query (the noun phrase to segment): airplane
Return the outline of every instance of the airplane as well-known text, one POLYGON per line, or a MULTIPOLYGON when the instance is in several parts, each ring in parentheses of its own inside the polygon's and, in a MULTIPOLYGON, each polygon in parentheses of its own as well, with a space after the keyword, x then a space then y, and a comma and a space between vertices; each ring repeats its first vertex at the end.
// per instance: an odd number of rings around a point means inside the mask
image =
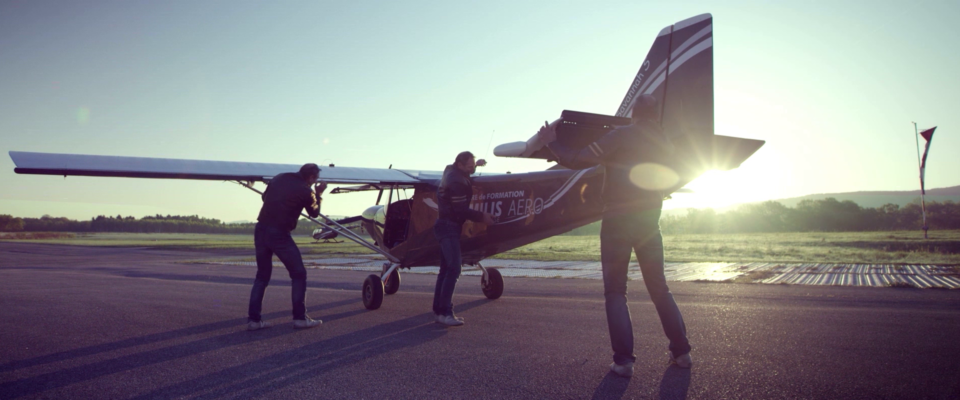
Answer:
MULTIPOLYGON (((564 110, 555 122, 557 140, 568 147, 581 149, 616 127, 630 124, 631 105, 640 94, 649 94, 659 99, 662 128, 677 148, 671 162, 640 174, 639 179, 655 183, 666 198, 709 169, 728 170, 738 167, 766 142, 760 140, 714 135, 712 15, 703 14, 669 25, 659 32, 614 116, 564 110)), ((555 165, 544 171, 480 176, 473 178, 472 208, 493 214, 497 221, 492 225, 467 221, 461 235, 462 261, 482 271, 480 283, 483 294, 490 299, 500 298, 505 286, 499 270, 482 267, 481 260, 601 220, 603 205, 600 197, 604 171, 602 166, 581 170, 569 170, 555 165)), ((362 284, 363 305, 372 311, 381 307, 385 295, 395 294, 400 288, 400 269, 439 265, 439 245, 432 228, 438 216, 437 192, 442 172, 346 167, 331 165, 322 167, 318 181, 336 184, 354 185, 335 188, 331 194, 378 190, 377 203, 349 220, 335 221, 321 214, 320 220, 302 215, 325 228, 321 230, 353 241, 385 258, 381 273, 369 275, 362 284), (359 220, 373 243, 345 228, 344 224, 359 220), (388 194, 386 204, 380 204, 385 190, 388 194), (414 195, 405 196, 411 188, 414 195)), ((22 152, 10 151, 17 174, 61 175, 234 181, 260 194, 254 183, 267 183, 278 174, 297 171, 301 164, 277 164, 22 152)), ((525 142, 504 143, 493 150, 496 156, 542 159, 552 163, 554 156, 535 135, 525 142)))

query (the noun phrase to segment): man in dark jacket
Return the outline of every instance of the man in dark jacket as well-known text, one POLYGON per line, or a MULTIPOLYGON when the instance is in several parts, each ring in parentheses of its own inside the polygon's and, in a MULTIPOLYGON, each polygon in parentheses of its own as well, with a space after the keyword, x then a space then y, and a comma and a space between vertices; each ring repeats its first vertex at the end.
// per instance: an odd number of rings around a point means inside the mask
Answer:
POLYGON ((310 328, 320 325, 323 321, 310 319, 305 312, 306 272, 299 249, 293 240, 290 232, 295 229, 302 210, 306 210, 311 217, 318 218, 322 192, 326 189, 326 183, 317 184, 312 191, 309 187, 318 180, 320 169, 316 164, 304 164, 298 173, 286 173, 278 175, 272 179, 262 197, 263 203, 255 229, 255 242, 257 269, 256 277, 251 293, 249 308, 248 330, 256 330, 269 327, 271 324, 261 319, 262 300, 273 269, 272 260, 274 253, 285 266, 292 281, 291 286, 294 327, 299 329, 310 328))
POLYGON ((540 139, 557 157, 559 163, 567 168, 580 169, 601 165, 606 169, 603 191, 604 210, 601 228, 601 255, 606 311, 615 362, 609 366, 612 371, 622 376, 631 376, 635 359, 632 324, 626 299, 628 266, 632 249, 636 253, 645 285, 659 315, 664 331, 670 342, 670 359, 682 368, 690 368, 692 363, 689 353, 691 348, 687 339, 683 318, 665 281, 662 240, 659 224, 663 195, 658 191, 676 184, 678 176, 664 163, 672 156, 673 146, 660 128, 658 102, 652 95, 642 95, 637 99, 632 112, 632 125, 616 128, 582 150, 569 149, 557 142, 555 126, 545 126, 539 133, 540 139))
POLYGON ((460 238, 463 224, 468 219, 475 222, 481 222, 491 225, 495 222, 491 214, 470 209, 469 205, 472 197, 472 182, 470 175, 476 171, 476 167, 486 165, 484 160, 475 161, 473 154, 469 152, 462 152, 455 158, 455 163, 445 168, 438 192, 439 217, 435 224, 434 231, 440 243, 441 255, 441 263, 436 285, 433 309, 437 322, 449 326, 463 326, 463 319, 454 316, 452 298, 461 270, 461 259, 460 238))

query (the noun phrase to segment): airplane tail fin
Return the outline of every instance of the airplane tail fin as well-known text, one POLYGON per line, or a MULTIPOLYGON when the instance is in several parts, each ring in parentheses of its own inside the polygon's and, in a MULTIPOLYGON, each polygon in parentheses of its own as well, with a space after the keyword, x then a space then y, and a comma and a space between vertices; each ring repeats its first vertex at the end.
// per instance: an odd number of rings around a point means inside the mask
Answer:
MULTIPOLYGON (((622 118, 631 116, 633 104, 641 94, 650 94, 659 100, 662 130, 672 139, 690 135, 698 139, 705 139, 714 134, 713 89, 712 15, 702 14, 666 27, 657 36, 615 115, 622 118)), ((549 158, 550 154, 534 135, 526 142, 509 143, 498 146, 494 151, 495 155, 504 157, 549 158)), ((596 138, 584 137, 588 143, 596 138)))
POLYGON ((661 129, 677 147, 679 158, 674 166, 681 177, 681 185, 710 169, 729 170, 737 167, 763 145, 764 141, 715 135, 714 130, 713 51, 713 23, 711 14, 701 14, 666 27, 660 31, 618 109, 616 117, 631 117, 632 107, 640 95, 649 94, 659 100, 661 129))
POLYGON ((712 18, 711 14, 702 14, 666 27, 658 34, 615 115, 619 117, 630 117, 634 103, 641 94, 649 94, 658 99, 660 104, 661 126, 665 133, 672 138, 688 135, 704 138, 714 134, 713 80, 713 55, 712 18))
MULTIPOLYGON (((641 95, 650 95, 658 99, 660 127, 676 147, 674 159, 670 166, 679 175, 678 188, 710 169, 730 170, 737 167, 763 145, 764 141, 714 135, 713 40, 713 23, 711 14, 701 14, 666 27, 660 31, 622 101, 614 117, 565 110, 561 117, 562 122, 557 129, 557 140, 573 148, 580 148, 596 140, 614 127, 629 124, 633 106, 641 95)), ((528 141, 503 144, 494 149, 494 155, 505 157, 540 158, 550 160, 554 157, 535 134, 528 141)))

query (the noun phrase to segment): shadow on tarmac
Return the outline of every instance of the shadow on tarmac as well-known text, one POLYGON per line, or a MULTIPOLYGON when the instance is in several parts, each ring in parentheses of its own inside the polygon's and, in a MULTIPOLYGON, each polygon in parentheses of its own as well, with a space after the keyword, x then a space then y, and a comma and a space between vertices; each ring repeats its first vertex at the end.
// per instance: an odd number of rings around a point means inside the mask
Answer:
MULTIPOLYGON (((0 384, 0 393, 10 394, 15 397, 36 394, 40 392, 120 372, 244 344, 273 338, 298 332, 293 329, 267 329, 253 333, 242 330, 205 338, 190 342, 123 356, 86 365, 65 369, 11 382, 0 384)), ((150 344, 228 328, 243 329, 247 318, 238 318, 150 335, 43 356, 27 360, 17 361, 0 366, 0 371, 4 372, 32 366, 62 361, 125 348, 150 344)), ((358 299, 334 302, 308 307, 307 311, 319 311, 359 302, 358 299)), ((365 308, 321 317, 326 322, 345 318, 365 312, 365 308)), ((274 318, 289 315, 289 311, 264 314, 264 318, 274 318)))
MULTIPOLYGON (((691 371, 671 364, 665 371, 660 383, 659 392, 659 399, 664 400, 686 400, 691 378, 691 371)), ((621 399, 628 388, 630 382, 630 378, 621 377, 612 372, 608 372, 595 390, 592 397, 593 400, 610 399, 621 399)))
MULTIPOLYGON (((135 398, 143 399, 187 397, 219 398, 224 397, 260 398, 271 392, 287 386, 295 385, 304 380, 313 379, 320 375, 361 361, 369 357, 378 356, 403 348, 421 345, 441 337, 447 333, 447 328, 437 325, 431 321, 432 313, 425 313, 345 334, 279 353, 240 365, 158 389, 135 398)), ((479 299, 456 306, 458 311, 463 311, 486 304, 493 300, 479 299)))
MULTIPOLYGON (((244 392, 244 397, 254 397, 346 365, 401 348, 425 343, 446 334, 446 329, 429 322, 429 314, 425 313, 319 341, 306 346, 282 352, 268 357, 153 391, 138 398, 167 398, 199 395, 217 397, 244 392)), ((127 355, 111 359, 0 384, 0 393, 14 397, 35 395, 42 392, 134 369, 278 337, 299 332, 298 330, 276 327, 254 332, 236 331, 189 342, 127 355)), ((224 321, 69 351, 3 365, 4 370, 11 370, 134 346, 153 343, 230 327, 241 328, 247 319, 233 319, 224 321)), ((326 323, 364 313, 366 309, 361 308, 343 313, 321 316, 326 323)), ((481 299, 458 305, 457 310, 467 310, 487 303, 492 300, 481 299)), ((350 300, 309 307, 308 311, 325 309, 360 301, 350 300)), ((290 314, 286 311, 268 314, 272 318, 290 314)))
POLYGON ((660 384, 659 391, 659 398, 662 400, 681 400, 686 399, 691 379, 691 370, 681 368, 676 365, 670 365, 665 371, 660 384))
POLYGON ((631 379, 622 377, 611 371, 607 373, 594 392, 592 398, 594 400, 621 399, 628 387, 631 379))
MULTIPOLYGON (((29 359, 15 361, 0 365, 0 373, 12 371, 24 368, 67 360, 125 348, 139 346, 224 329, 235 327, 240 327, 248 321, 245 317, 222 321, 138 337, 126 339, 120 341, 55 353, 29 359)), ((353 300, 346 300, 316 305, 307 308, 307 312, 314 312, 334 308, 359 302, 360 298, 353 300)), ((291 313, 289 311, 264 314, 263 319, 278 318, 291 313)))

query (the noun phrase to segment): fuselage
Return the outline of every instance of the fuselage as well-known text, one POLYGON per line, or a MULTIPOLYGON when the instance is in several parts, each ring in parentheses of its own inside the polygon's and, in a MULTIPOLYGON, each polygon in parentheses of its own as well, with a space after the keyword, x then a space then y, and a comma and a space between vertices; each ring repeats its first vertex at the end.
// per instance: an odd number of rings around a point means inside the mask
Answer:
MULTIPOLYGON (((591 168, 584 170, 561 170, 477 177, 473 179, 473 194, 471 208, 492 214, 497 223, 489 225, 467 221, 462 228, 461 243, 463 263, 472 264, 491 256, 547 238, 599 220, 603 209, 601 194, 603 179, 602 169, 591 168)), ((415 185, 413 198, 393 202, 385 208, 371 208, 365 213, 364 226, 381 248, 399 258, 403 267, 439 265, 439 245, 432 229, 439 215, 436 198, 439 181, 415 185)))

